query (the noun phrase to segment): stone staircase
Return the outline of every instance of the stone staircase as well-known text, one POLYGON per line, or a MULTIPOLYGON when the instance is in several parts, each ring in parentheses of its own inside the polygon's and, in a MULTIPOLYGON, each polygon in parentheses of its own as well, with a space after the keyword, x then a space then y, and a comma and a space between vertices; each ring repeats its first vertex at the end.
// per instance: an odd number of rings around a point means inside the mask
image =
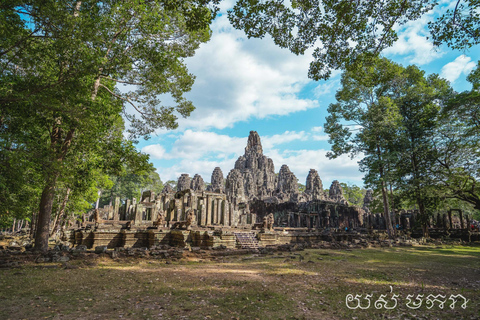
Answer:
POLYGON ((258 249, 259 245, 258 241, 256 238, 254 233, 234 233, 238 244, 240 245, 242 249, 258 249))

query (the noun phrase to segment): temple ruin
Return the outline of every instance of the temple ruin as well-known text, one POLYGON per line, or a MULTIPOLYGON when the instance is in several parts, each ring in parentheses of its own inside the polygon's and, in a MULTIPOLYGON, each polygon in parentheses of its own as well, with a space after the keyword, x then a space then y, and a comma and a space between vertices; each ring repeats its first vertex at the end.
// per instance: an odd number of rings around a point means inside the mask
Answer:
MULTIPOLYGON (((163 244, 174 246, 208 247, 223 246, 228 248, 243 247, 251 247, 307 241, 312 242, 331 237, 332 232, 350 232, 365 233, 385 229, 385 221, 381 215, 370 213, 369 206, 373 200, 373 195, 370 189, 366 194, 363 208, 350 206, 344 196, 341 185, 337 180, 333 181, 327 193, 323 189, 323 185, 318 172, 314 169, 310 170, 307 177, 304 192, 299 192, 296 175, 284 163, 276 175, 273 160, 263 154, 260 137, 256 131, 251 131, 244 154, 238 158, 233 169, 225 176, 219 167, 214 168, 211 178, 211 183, 207 188, 202 177, 196 173, 191 179, 188 173, 179 176, 176 191, 167 185, 159 195, 146 190, 139 201, 132 199, 122 203, 117 197, 113 205, 94 210, 84 216, 84 220, 73 229, 69 230, 66 235, 74 245, 117 247, 151 247, 163 244)), ((415 212, 403 212, 391 218, 402 228, 409 228, 414 224, 415 212)), ((452 219, 444 216, 437 218, 437 225, 444 227, 452 227, 452 219)))

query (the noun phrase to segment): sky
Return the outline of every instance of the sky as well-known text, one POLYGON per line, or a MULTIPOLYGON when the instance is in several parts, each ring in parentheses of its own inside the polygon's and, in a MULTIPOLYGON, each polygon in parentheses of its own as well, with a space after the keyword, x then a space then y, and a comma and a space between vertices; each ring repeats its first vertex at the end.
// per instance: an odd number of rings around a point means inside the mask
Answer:
MULTIPOLYGON (((264 154, 273 159, 276 173, 285 163, 303 185, 310 169, 317 169, 326 189, 333 180, 363 186, 362 175, 358 168, 359 158, 351 159, 346 155, 330 161, 325 155, 330 149, 328 137, 323 130, 328 105, 335 102, 335 92, 339 89, 341 71, 334 71, 328 81, 312 81, 307 76, 312 50, 298 57, 286 49, 279 49, 270 38, 248 40, 244 33, 231 27, 225 11, 232 7, 234 0, 222 1, 221 12, 211 26, 213 33, 210 42, 201 45, 194 57, 185 60, 189 70, 197 77, 191 91, 185 95, 197 108, 188 118, 179 118, 179 128, 174 130, 159 130, 148 141, 141 140, 136 148, 150 155, 150 159, 163 181, 176 180, 183 173, 187 173, 192 177, 199 173, 206 182, 210 182, 212 172, 216 166, 221 168, 225 178, 234 165, 236 159, 243 154, 250 130, 257 131, 261 138, 264 154)), ((466 51, 453 51, 446 47, 434 48, 428 37, 426 25, 433 17, 455 3, 445 0, 432 13, 398 28, 399 39, 394 45, 383 52, 384 56, 405 66, 415 64, 428 74, 436 73, 449 80, 454 90, 463 91, 472 88, 465 78, 480 60, 480 51, 478 46, 466 51)))

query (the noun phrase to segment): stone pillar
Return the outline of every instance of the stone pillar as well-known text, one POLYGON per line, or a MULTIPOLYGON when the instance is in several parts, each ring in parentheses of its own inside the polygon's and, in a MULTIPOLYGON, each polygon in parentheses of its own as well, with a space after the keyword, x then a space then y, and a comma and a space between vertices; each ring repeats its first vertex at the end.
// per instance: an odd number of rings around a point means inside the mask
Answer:
POLYGON ((165 199, 164 198, 163 206, 165 215, 165 219, 168 224, 171 220, 172 222, 172 213, 170 209, 170 204, 169 200, 165 199))
POLYGON ((226 208, 225 204, 225 200, 222 200, 221 203, 221 214, 220 223, 222 226, 226 226, 227 225, 226 208))
POLYGON ((228 224, 230 227, 233 226, 233 203, 228 203, 228 224))
POLYGON ((135 207, 135 224, 137 225, 141 224, 142 220, 142 216, 144 208, 143 205, 139 204, 138 203, 135 207))
POLYGON ((180 221, 181 217, 181 210, 182 204, 180 199, 174 199, 174 208, 173 221, 180 221))
POLYGON ((160 200, 155 200, 155 204, 152 209, 151 218, 152 221, 157 221, 158 217, 158 213, 161 209, 161 204, 160 200))
POLYGON ((205 226, 207 226, 211 225, 212 208, 211 197, 209 196, 207 196, 206 201, 206 221, 205 226))
POLYGON ((115 207, 113 207, 113 220, 117 221, 120 220, 120 213, 119 215, 120 209, 120 197, 115 197, 115 207))
POLYGON ((165 213, 167 210, 167 204, 166 206, 167 199, 166 195, 162 195, 160 200, 161 206, 161 211, 162 209, 165 213))
POLYGON ((200 202, 200 212, 201 217, 200 221, 200 225, 205 226, 206 226, 206 210, 205 199, 201 199, 200 202))
POLYGON ((211 224, 217 224, 218 222, 218 199, 216 198, 214 198, 213 203, 213 223, 211 224))
POLYGON ((203 224, 203 205, 201 204, 200 203, 197 207, 197 215, 196 220, 197 218, 197 224, 198 226, 202 226, 203 224))
POLYGON ((125 212, 124 219, 127 220, 132 220, 130 216, 130 210, 131 202, 128 198, 128 200, 126 200, 125 212))
POLYGON ((189 206, 190 201, 189 196, 189 194, 184 194, 184 196, 182 198, 182 204, 181 202, 182 208, 182 216, 180 220, 183 221, 187 220, 186 219, 186 212, 189 206))

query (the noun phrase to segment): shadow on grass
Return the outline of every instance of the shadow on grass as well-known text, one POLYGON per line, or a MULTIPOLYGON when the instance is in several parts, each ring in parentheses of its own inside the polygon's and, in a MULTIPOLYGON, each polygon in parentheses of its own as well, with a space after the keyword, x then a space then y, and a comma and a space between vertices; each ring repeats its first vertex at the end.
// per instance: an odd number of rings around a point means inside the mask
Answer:
POLYGON ((100 259, 97 266, 75 269, 40 269, 30 266, 20 269, 2 270, 0 276, 0 319, 36 319, 41 318, 74 319, 145 319, 256 319, 380 319, 386 315, 392 319, 414 319, 422 317, 426 319, 442 319, 479 318, 479 253, 477 249, 468 247, 436 248, 415 248, 368 249, 348 251, 311 250, 279 256, 247 257, 231 257, 222 262, 194 262, 182 261, 169 264, 156 260, 142 260, 132 263, 100 259), (408 294, 463 294, 470 300, 467 309, 434 308, 428 309, 424 306, 416 311, 405 307, 405 300, 408 294), (352 310, 347 307, 345 298, 349 294, 371 294, 376 299, 382 294, 391 294, 390 285, 399 296, 398 306, 394 310, 377 309, 373 306, 365 310, 352 310))

